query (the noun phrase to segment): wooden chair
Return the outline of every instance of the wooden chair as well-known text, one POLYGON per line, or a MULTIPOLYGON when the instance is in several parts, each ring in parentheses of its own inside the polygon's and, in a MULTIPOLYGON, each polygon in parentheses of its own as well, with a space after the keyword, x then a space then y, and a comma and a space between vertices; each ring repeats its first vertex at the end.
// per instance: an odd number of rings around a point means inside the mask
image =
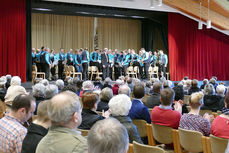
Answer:
POLYGON ((228 143, 228 139, 220 138, 213 135, 210 135, 209 139, 208 137, 207 140, 208 153, 224 153, 227 147, 228 143))
POLYGON ((131 77, 137 78, 137 74, 134 70, 134 67, 133 66, 129 66, 127 69, 127 70, 126 74, 130 77, 131 74, 133 76, 131 77))
POLYGON ((37 71, 37 67, 38 66, 34 65, 32 67, 32 83, 33 81, 33 80, 39 76, 41 76, 41 78, 45 79, 45 73, 43 72, 37 72, 38 70, 37 71))
POLYGON ((136 153, 165 153, 165 151, 163 149, 156 146, 151 146, 138 143, 134 141, 133 144, 133 152, 136 153))
POLYGON ((6 109, 6 104, 2 101, 0 99, 0 118, 4 117, 4 116, 6 109))
POLYGON ((133 153, 133 144, 130 143, 129 146, 127 153, 133 153))
POLYGON ((170 74, 169 72, 166 72, 166 79, 169 80, 170 74))
POLYGON ((99 72, 98 68, 95 66, 91 66, 91 81, 93 77, 93 75, 94 75, 98 76, 104 74, 101 72, 99 72))
POLYGON ((69 66, 68 71, 69 69, 70 77, 71 75, 74 79, 74 77, 79 75, 81 80, 82 80, 82 73, 80 72, 75 72, 75 67, 73 66, 69 66))
POLYGON ((153 76, 156 75, 158 79, 158 69, 160 69, 156 66, 152 67, 150 65, 149 69, 149 73, 150 79, 155 77, 153 76))
POLYGON ((78 129, 78 131, 80 131, 82 136, 87 136, 89 131, 90 130, 78 129))
POLYGON ((136 66, 134 68, 134 73, 138 74, 137 75, 137 79, 138 78, 141 76, 138 77, 139 72, 139 68, 140 67, 136 66))
POLYGON ((32 120, 33 121, 37 119, 38 115, 33 115, 32 120))
POLYGON ((70 76, 69 70, 69 66, 65 65, 64 68, 65 79, 65 81, 67 77, 70 76))
POLYGON ((179 128, 178 130, 179 134, 179 138, 180 144, 185 150, 186 151, 193 152, 197 153, 198 152, 208 153, 208 151, 206 143, 206 137, 202 135, 203 134, 197 131, 187 130, 179 128))
POLYGON ((147 122, 144 120, 137 119, 133 119, 132 121, 134 125, 135 124, 137 127, 138 131, 141 138, 147 137, 147 133, 146 126, 147 122))

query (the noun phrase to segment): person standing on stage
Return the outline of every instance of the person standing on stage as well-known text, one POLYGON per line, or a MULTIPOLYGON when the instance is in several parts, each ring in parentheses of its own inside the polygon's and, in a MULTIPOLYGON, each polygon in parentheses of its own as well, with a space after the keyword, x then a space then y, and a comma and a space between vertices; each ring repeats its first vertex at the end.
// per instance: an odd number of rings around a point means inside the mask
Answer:
POLYGON ((62 49, 61 47, 60 52, 61 53, 57 54, 58 66, 58 77, 59 79, 63 79, 63 73, 64 67, 65 55, 63 47, 62 49))
POLYGON ((148 70, 150 65, 150 57, 148 51, 147 53, 143 47, 141 50, 143 54, 142 63, 143 61, 144 67, 143 65, 144 71, 144 75, 146 76, 144 76, 146 80, 149 80, 149 74, 148 70))
POLYGON ((51 68, 52 80, 56 80, 56 76, 55 78, 56 72, 56 67, 57 63, 58 59, 57 61, 57 56, 54 49, 51 50, 50 59, 52 64, 51 68))
POLYGON ((113 69, 114 61, 114 55, 111 49, 110 48, 108 52, 109 62, 109 76, 112 80, 113 69))
POLYGON ((96 66, 99 70, 100 72, 99 59, 99 49, 95 49, 95 51, 93 51, 90 55, 90 66, 96 66))
POLYGON ((109 61, 108 50, 106 47, 104 50, 104 53, 101 54, 101 61, 103 69, 103 80, 108 77, 109 77, 109 61))
MULTIPOLYGON (((37 49, 36 53, 36 57, 35 62, 37 67, 37 71, 40 72, 42 71, 41 67, 40 58, 41 53, 40 49, 37 49)), ((41 50, 44 50, 44 48, 42 45, 41 50)))
POLYGON ((36 52, 35 48, 32 48, 31 57, 32 55, 32 65, 35 65, 36 53, 36 52))
POLYGON ((65 54, 65 60, 67 61, 66 64, 70 66, 71 65, 73 65, 73 55, 72 51, 74 50, 70 49, 68 53, 65 54))
POLYGON ((139 63, 141 63, 140 60, 140 56, 137 54, 136 54, 134 49, 132 49, 132 61, 133 67, 137 66, 139 70, 140 76, 142 79, 143 75, 142 77, 143 73, 143 67, 141 66, 144 66, 139 63))
POLYGON ((82 61, 81 59, 82 67, 82 74, 83 72, 82 77, 83 80, 88 80, 88 72, 89 58, 89 53, 87 48, 85 49, 83 50, 84 49, 80 49, 84 51, 82 51, 81 57, 82 61))
POLYGON ((160 50, 159 53, 160 53, 159 62, 160 69, 161 75, 162 76, 166 77, 166 68, 168 63, 168 59, 167 55, 163 53, 163 50, 160 50))
POLYGON ((48 81, 49 79, 49 77, 51 65, 50 54, 51 51, 48 47, 45 51, 45 49, 41 51, 40 59, 42 68, 42 72, 46 73, 45 74, 45 77, 48 81))
POLYGON ((128 49, 127 53, 124 58, 123 63, 123 75, 126 76, 126 71, 129 66, 131 60, 131 56, 130 51, 132 50, 128 49))
POLYGON ((76 72, 81 72, 82 70, 81 57, 81 52, 78 50, 76 50, 76 54, 75 54, 74 58, 73 62, 74 60, 74 64, 75 66, 76 72))
POLYGON ((152 67, 156 66, 157 60, 157 53, 158 52, 154 51, 154 55, 152 55, 151 60, 151 66, 154 66, 152 67))
POLYGON ((117 49, 115 49, 114 53, 115 51, 114 56, 114 70, 115 80, 117 80, 121 74, 119 60, 120 54, 119 54, 117 49))

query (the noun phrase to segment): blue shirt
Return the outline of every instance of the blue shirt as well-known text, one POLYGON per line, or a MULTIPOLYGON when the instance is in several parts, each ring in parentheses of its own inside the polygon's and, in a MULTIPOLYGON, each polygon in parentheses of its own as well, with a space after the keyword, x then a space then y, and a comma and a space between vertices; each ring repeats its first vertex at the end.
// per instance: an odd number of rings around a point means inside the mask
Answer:
POLYGON ((81 56, 78 54, 77 53, 74 57, 73 61, 75 65, 77 65, 81 64, 81 56))
POLYGON ((81 60, 82 58, 81 63, 88 63, 89 61, 89 52, 85 50, 84 52, 86 52, 86 55, 84 55, 84 53, 81 54, 81 60), (82 57, 85 56, 86 56, 87 57, 82 57))
POLYGON ((90 56, 90 61, 95 62, 97 62, 98 58, 98 53, 94 51, 93 51, 90 56))
POLYGON ((38 53, 36 53, 36 58, 39 63, 40 61, 40 59, 41 51, 38 53))
POLYGON ((159 59, 160 63, 164 64, 165 65, 169 64, 168 63, 168 58, 166 54, 164 54, 160 56, 159 59))
POLYGON ((69 61, 71 57, 73 60, 73 54, 71 53, 66 53, 65 56, 65 60, 68 60, 69 57, 69 61))
POLYGON ((57 58, 58 60, 63 61, 65 60, 65 54, 63 53, 59 53, 58 55, 57 53, 57 58))
POLYGON ((128 65, 129 64, 131 55, 129 54, 127 54, 127 56, 126 54, 123 62, 123 65, 128 65))

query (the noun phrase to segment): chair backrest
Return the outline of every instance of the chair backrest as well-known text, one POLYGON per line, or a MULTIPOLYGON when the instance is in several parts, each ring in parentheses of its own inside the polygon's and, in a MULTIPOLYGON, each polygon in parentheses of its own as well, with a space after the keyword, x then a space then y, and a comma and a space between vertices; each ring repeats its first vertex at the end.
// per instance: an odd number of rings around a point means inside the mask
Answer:
POLYGON ((144 145, 134 141, 133 144, 133 152, 136 153, 165 153, 165 151, 161 148, 154 146, 144 145))
POLYGON ((89 131, 89 130, 78 129, 78 131, 80 131, 82 136, 87 136, 89 131))
POLYGON ((153 69, 154 72, 157 73, 158 73, 158 68, 159 70, 158 66, 154 66, 153 69))
POLYGON ((32 66, 32 71, 35 72, 37 72, 37 66, 35 65, 32 66))
POLYGON ((75 73, 75 67, 73 66, 69 66, 69 72, 71 73, 75 73))
POLYGON ((153 69, 150 65, 148 72, 149 70, 149 73, 152 73, 153 71, 153 69))
POLYGON ((203 116, 206 112, 207 113, 210 115, 212 114, 212 111, 210 110, 200 110, 199 115, 203 116))
POLYGON ((133 72, 134 70, 133 66, 129 66, 127 69, 127 72, 133 72))
POLYGON ((97 72, 98 70, 96 66, 91 66, 91 72, 97 72))
POLYGON ((181 128, 180 127, 178 131, 179 133, 179 137, 181 146, 186 150, 190 152, 203 152, 203 148, 202 135, 203 137, 202 133, 201 133, 197 131, 187 130, 181 128))
POLYGON ((172 130, 172 128, 170 127, 159 125, 152 123, 152 127, 153 135, 154 139, 160 143, 166 144, 170 144, 173 143, 172 130))
POLYGON ((147 122, 144 120, 134 119, 132 120, 133 124, 135 124, 136 125, 139 133, 140 137, 147 137, 147 133, 146 126, 147 122))
POLYGON ((144 95, 143 99, 142 97, 142 102, 145 103, 146 103, 147 99, 151 96, 149 95, 144 95))
POLYGON ((137 73, 138 73, 138 66, 135 66, 134 68, 134 72, 137 73))
POLYGON ((224 153, 227 147, 228 143, 228 139, 225 139, 217 137, 213 135, 210 135, 211 152, 212 153, 224 153))
POLYGON ((184 95, 184 104, 187 104, 188 105, 190 97, 192 96, 189 95, 184 95))

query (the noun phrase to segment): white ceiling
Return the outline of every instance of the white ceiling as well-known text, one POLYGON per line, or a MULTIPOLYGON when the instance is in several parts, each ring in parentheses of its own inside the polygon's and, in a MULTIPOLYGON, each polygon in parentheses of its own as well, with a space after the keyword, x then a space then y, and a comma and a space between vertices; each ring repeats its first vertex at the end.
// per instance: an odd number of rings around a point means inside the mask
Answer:
MULTIPOLYGON (((180 11, 170 7, 164 4, 161 6, 157 6, 158 2, 159 1, 155 0, 154 8, 151 8, 151 0, 46 0, 44 1, 61 2, 70 3, 83 4, 90 5, 105 6, 110 7, 127 8, 132 9, 149 10, 155 11, 172 12, 176 12, 186 16, 196 21, 198 21, 198 20, 180 11)), ((219 30, 219 29, 215 27, 211 27, 214 28, 216 30, 221 32, 227 35, 229 35, 229 30, 219 30)))

